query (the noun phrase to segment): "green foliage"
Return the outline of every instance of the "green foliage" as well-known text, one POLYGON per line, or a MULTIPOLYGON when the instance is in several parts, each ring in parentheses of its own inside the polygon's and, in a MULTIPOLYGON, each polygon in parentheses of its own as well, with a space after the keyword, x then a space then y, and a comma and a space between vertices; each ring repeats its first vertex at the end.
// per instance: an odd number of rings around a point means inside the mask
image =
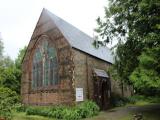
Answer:
POLYGON ((15 106, 15 110, 18 112, 26 112, 27 106, 24 105, 20 103, 17 103, 15 106))
POLYGON ((159 94, 160 90, 160 62, 159 64, 160 56, 160 45, 159 47, 149 48, 148 48, 138 57, 139 61, 139 65, 134 71, 131 75, 130 78, 133 82, 135 87, 138 91, 146 94, 147 95, 154 95, 159 94))
POLYGON ((143 105, 151 103, 159 103, 160 101, 160 97, 158 96, 151 96, 153 97, 141 95, 136 95, 128 97, 123 97, 116 95, 112 96, 112 100, 111 98, 112 104, 115 108, 116 107, 124 106, 128 104, 130 105, 131 104, 139 105, 143 105))
POLYGON ((99 110, 99 108, 94 102, 90 101, 87 101, 83 102, 83 103, 79 105, 77 109, 79 114, 81 117, 81 118, 85 118, 93 116, 98 114, 99 110))
POLYGON ((117 107, 124 106, 127 102, 128 104, 128 99, 117 94, 112 94, 111 99, 111 103, 113 107, 117 107))
POLYGON ((18 69, 14 67, 9 67, 2 70, 4 71, 0 73, 1 78, 0 82, 1 80, 1 86, 10 88, 12 90, 18 92, 16 93, 20 93, 20 83, 21 77, 20 79, 21 75, 21 71, 18 69))
POLYGON ((159 103, 160 101, 160 97, 158 96, 151 96, 153 97, 149 96, 139 95, 135 95, 133 96, 127 97, 128 102, 126 102, 130 104, 143 105, 153 103, 159 103))
POLYGON ((37 115, 44 116, 48 116, 48 113, 52 110, 50 108, 44 107, 29 107, 29 109, 28 107, 26 111, 27 115, 37 115))
POLYGON ((37 115, 49 117, 58 119, 71 120, 78 120, 82 118, 85 118, 93 116, 98 114, 99 112, 99 108, 94 102, 90 101, 88 101, 81 103, 81 104, 74 107, 59 106, 49 107, 28 107, 26 111, 26 114, 29 115, 37 115))
POLYGON ((0 118, 3 117, 1 118, 11 119, 12 115, 11 110, 14 106, 14 104, 18 102, 19 99, 16 93, 16 92, 13 91, 8 88, 6 88, 0 87, 0 118))
POLYGON ((21 49, 17 59, 16 58, 15 63, 9 58, 11 57, 4 56, 1 58, 0 63, 0 86, 5 87, 7 87, 14 91, 15 91, 19 94, 20 94, 21 74, 22 74, 21 69, 21 62, 24 55, 24 53, 26 49, 26 47, 23 48, 25 49, 21 49))
POLYGON ((109 0, 109 7, 105 7, 105 15, 104 20, 99 17, 97 18, 98 28, 94 30, 99 34, 106 43, 116 41, 117 43, 115 46, 115 55, 114 74, 122 83, 133 84, 137 91, 137 92, 141 91, 141 93, 145 91, 145 89, 149 90, 149 89, 153 90, 157 89, 159 93, 160 85, 159 83, 160 79, 159 72, 160 70, 159 65, 160 67, 160 62, 158 62, 160 59, 159 51, 160 47, 160 16, 160 0, 109 0))
POLYGON ((18 56, 15 61, 15 64, 16 68, 21 69, 22 61, 26 52, 27 48, 25 45, 24 48, 19 50, 19 52, 18 56))
POLYGON ((122 97, 118 95, 112 95, 111 100, 112 105, 115 107, 125 106, 127 104, 131 104, 142 105, 152 103, 159 103, 160 101, 160 97, 158 96, 151 96, 153 97, 141 95, 137 95, 126 97, 122 97))
POLYGON ((8 56, 3 56, 0 61, 0 67, 6 68, 11 67, 15 66, 14 65, 14 61, 8 56))
POLYGON ((3 51, 4 47, 3 46, 3 42, 1 41, 1 37, 0 40, 0 61, 3 55, 3 51))

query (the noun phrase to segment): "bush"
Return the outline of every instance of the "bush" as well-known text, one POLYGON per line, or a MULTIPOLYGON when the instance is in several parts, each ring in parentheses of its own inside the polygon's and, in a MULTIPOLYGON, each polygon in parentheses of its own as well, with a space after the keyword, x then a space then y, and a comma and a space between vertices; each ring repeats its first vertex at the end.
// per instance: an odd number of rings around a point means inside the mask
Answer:
POLYGON ((156 96, 152 97, 148 97, 148 99, 150 102, 151 103, 160 103, 160 97, 159 96, 156 96))
POLYGON ((128 99, 124 97, 118 96, 120 95, 112 94, 111 98, 111 102, 112 106, 117 107, 124 106, 128 101, 128 99))
POLYGON ((130 104, 132 100, 133 102, 134 100, 134 104, 135 103, 139 101, 145 101, 151 103, 159 103, 160 101, 160 97, 158 96, 147 96, 139 95, 135 95, 127 98, 130 100, 130 104))
POLYGON ((26 111, 26 114, 29 115, 37 115, 44 116, 48 116, 48 113, 52 110, 50 108, 44 107, 28 107, 26 111))
POLYGON ((24 105, 19 103, 20 104, 16 104, 15 107, 16 111, 19 112, 26 112, 27 106, 24 105))
POLYGON ((63 112, 64 116, 63 117, 64 120, 79 120, 81 117, 77 110, 78 109, 73 109, 75 110, 71 109, 67 110, 69 109, 65 109, 63 112))
POLYGON ((0 87, 0 118, 11 119, 12 115, 11 110, 14 106, 16 102, 17 103, 19 99, 19 98, 16 93, 16 92, 13 91, 8 88, 0 87))
POLYGON ((90 101, 86 101, 84 102, 78 106, 77 110, 79 114, 81 117, 81 118, 85 118, 93 116, 98 114, 99 110, 99 108, 94 102, 90 101))
POLYGON ((87 102, 84 102, 74 107, 59 106, 49 107, 28 107, 26 111, 26 114, 29 115, 36 115, 45 116, 58 119, 69 120, 78 120, 82 118, 85 118, 93 116, 98 114, 99 112, 99 108, 94 102, 90 101, 85 101, 87 102))
POLYGON ((53 106, 49 114, 48 113, 48 117, 50 117, 58 119, 63 119, 65 112, 65 110, 70 110, 66 108, 68 107, 60 106, 55 106, 54 108, 53 106))

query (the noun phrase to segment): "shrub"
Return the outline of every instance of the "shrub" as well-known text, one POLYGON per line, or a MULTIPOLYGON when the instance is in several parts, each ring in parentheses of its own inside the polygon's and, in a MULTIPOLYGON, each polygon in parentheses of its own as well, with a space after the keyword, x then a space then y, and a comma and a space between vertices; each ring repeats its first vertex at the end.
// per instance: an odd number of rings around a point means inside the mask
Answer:
POLYGON ((15 108, 17 112, 26 112, 27 106, 26 106, 22 104, 19 103, 15 105, 15 108))
POLYGON ((63 117, 64 120, 79 120, 81 117, 77 110, 78 109, 68 109, 70 110, 66 109, 63 111, 64 116, 63 117))
POLYGON ((81 117, 81 118, 85 118, 93 116, 98 114, 99 110, 99 108, 94 102, 90 101, 86 101, 82 103, 78 106, 77 110, 79 114, 81 117))
POLYGON ((150 102, 151 103, 160 103, 160 97, 158 96, 154 96, 156 97, 148 97, 148 99, 150 102))
POLYGON ((129 100, 127 102, 131 104, 135 104, 137 101, 137 99, 131 96, 131 97, 126 98, 129 100))
POLYGON ((128 102, 127 98, 125 98, 115 94, 112 94, 111 98, 111 102, 112 106, 117 107, 123 106, 128 102))
POLYGON ((12 115, 11 110, 14 106, 16 102, 17 103, 19 99, 19 98, 16 93, 16 92, 13 91, 8 88, 0 87, 0 118, 11 119, 12 115))
POLYGON ((44 116, 48 116, 48 113, 52 110, 48 107, 28 107, 26 110, 26 114, 29 115, 37 115, 44 116))
POLYGON ((160 97, 158 96, 149 96, 137 95, 133 95, 135 96, 128 97, 128 98, 130 102, 131 103, 135 102, 133 103, 135 103, 139 101, 145 101, 151 103, 159 103, 160 101, 160 97), (132 102, 132 101, 133 101, 134 102, 132 102))
POLYGON ((48 117, 50 117, 58 119, 63 119, 64 117, 64 115, 66 110, 70 110, 66 108, 68 107, 60 106, 54 106, 56 107, 52 107, 51 111, 49 112, 48 117))
POLYGON ((79 120, 81 118, 85 118, 93 116, 98 114, 99 110, 99 108, 94 102, 90 101, 85 101, 87 102, 84 102, 74 107, 59 106, 49 107, 28 107, 26 111, 26 114, 29 115, 36 115, 45 116, 58 119, 69 120, 79 120))

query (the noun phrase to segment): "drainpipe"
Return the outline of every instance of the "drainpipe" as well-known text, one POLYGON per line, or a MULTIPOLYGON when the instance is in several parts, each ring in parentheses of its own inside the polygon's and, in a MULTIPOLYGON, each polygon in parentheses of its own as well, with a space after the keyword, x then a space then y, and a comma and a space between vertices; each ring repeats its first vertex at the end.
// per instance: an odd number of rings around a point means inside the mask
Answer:
POLYGON ((87 98, 90 99, 90 94, 89 81, 89 75, 88 71, 89 73, 88 64, 88 56, 86 54, 86 67, 87 79, 87 98))

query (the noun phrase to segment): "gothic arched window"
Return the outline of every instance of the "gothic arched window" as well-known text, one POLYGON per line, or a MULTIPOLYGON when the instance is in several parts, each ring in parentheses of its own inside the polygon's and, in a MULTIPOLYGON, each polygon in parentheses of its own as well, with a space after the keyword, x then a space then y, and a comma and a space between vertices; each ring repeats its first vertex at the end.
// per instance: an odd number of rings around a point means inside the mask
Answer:
POLYGON ((35 50, 33 55, 32 68, 32 87, 33 89, 37 88, 46 87, 52 86, 58 84, 58 75, 57 71, 58 67, 57 59, 56 50, 53 46, 54 45, 49 44, 49 42, 48 41, 43 39, 38 45, 35 50))

